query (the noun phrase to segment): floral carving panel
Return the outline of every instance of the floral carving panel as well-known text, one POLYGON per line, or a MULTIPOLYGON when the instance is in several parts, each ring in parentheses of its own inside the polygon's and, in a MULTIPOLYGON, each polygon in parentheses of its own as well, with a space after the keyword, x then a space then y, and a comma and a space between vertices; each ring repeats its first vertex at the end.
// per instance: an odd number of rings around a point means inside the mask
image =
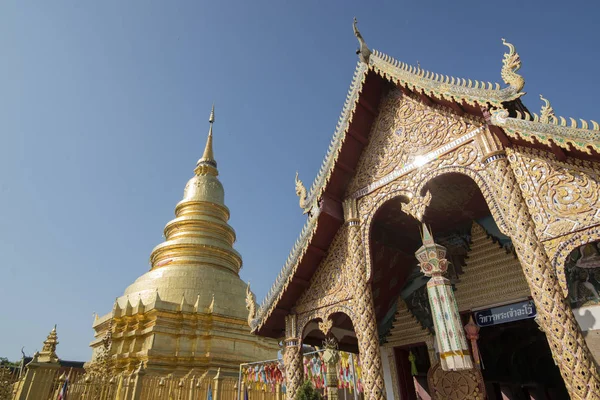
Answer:
POLYGON ((599 193, 600 171, 597 164, 581 160, 571 160, 564 162, 555 160, 552 154, 540 150, 517 148, 509 152, 509 159, 518 181, 533 219, 538 237, 543 241, 559 237, 600 223, 600 208, 599 193))
POLYGON ((379 115, 374 124, 370 134, 370 139, 357 168, 357 172, 353 181, 349 186, 347 193, 351 193, 379 179, 413 160, 415 155, 419 155, 440 147, 449 141, 458 138, 473 128, 470 122, 440 107, 434 107, 428 106, 415 99, 403 94, 400 90, 392 90, 382 101, 379 115))
POLYGON ((317 270, 311 279, 309 286, 297 302, 295 307, 298 314, 324 307, 346 299, 349 297, 351 281, 349 282, 348 262, 347 239, 347 227, 341 227, 336 235, 325 257, 321 262, 317 270))

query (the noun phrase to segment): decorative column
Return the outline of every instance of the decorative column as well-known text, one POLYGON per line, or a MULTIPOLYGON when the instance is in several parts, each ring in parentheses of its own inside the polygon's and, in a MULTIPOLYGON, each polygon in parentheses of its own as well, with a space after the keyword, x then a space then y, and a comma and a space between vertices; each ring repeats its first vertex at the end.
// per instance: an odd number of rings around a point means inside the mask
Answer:
POLYGON ((421 271, 427 276, 431 277, 427 284, 427 289, 440 356, 440 365, 444 371, 472 369, 473 365, 464 333, 452 287, 450 281, 441 275, 447 271, 448 262, 445 258, 446 248, 435 243, 427 227, 423 223, 423 244, 415 254, 420 263, 421 271))
POLYGON ((469 317, 469 321, 464 327, 466 335, 467 340, 469 340, 471 344, 471 348, 474 362, 477 369, 481 369, 480 357, 479 353, 477 340, 479 339, 479 332, 480 328, 474 323, 472 315, 469 317))
POLYGON ((303 382, 302 347, 301 338, 298 337, 297 328, 297 317, 295 314, 286 315, 286 338, 284 342, 285 347, 283 356, 285 368, 286 382, 286 398, 290 400, 295 399, 298 390, 303 382))
POLYGON ((345 220, 347 227, 341 229, 347 229, 348 247, 348 254, 351 254, 350 264, 352 268, 355 285, 354 310, 356 318, 354 329, 357 337, 361 363, 365 399, 374 400, 385 399, 385 390, 383 372, 375 314, 371 286, 367 279, 364 245, 361 236, 360 222, 357 209, 356 199, 348 199, 343 202, 345 220))
POLYGON ((495 152, 484 158, 489 184, 508 230, 530 288, 538 313, 538 322, 545 333, 554 358, 572 399, 600 400, 600 377, 592 357, 570 307, 567 303, 552 265, 535 233, 534 224, 507 158, 503 152, 495 152))
POLYGON ((327 400, 338 400, 338 369, 337 369, 339 358, 340 358, 337 349, 329 347, 327 347, 323 355, 323 359, 327 366, 327 371, 326 375, 327 379, 327 400))

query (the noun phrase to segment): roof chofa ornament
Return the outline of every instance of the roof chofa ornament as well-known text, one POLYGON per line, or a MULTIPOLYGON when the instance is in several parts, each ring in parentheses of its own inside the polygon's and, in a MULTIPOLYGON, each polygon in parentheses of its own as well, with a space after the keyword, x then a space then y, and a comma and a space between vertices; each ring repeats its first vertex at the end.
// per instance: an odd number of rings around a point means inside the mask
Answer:
POLYGON ((359 57, 360 61, 366 64, 369 64, 369 60, 370 58, 371 52, 365 42, 360 32, 357 27, 357 18, 355 17, 353 22, 353 26, 354 34, 359 42, 359 49, 357 49, 356 53, 359 57))
POLYGON ((302 181, 299 178, 298 172, 296 172, 295 181, 295 189, 296 193, 299 198, 299 204, 300 206, 303 210, 303 214, 307 214, 310 210, 310 208, 307 201, 307 190, 304 185, 302 181))
POLYGON ((541 107, 540 114, 540 122, 544 123, 548 123, 553 122, 555 118, 555 114, 553 109, 549 101, 540 94, 540 98, 545 104, 541 107))
POLYGON ((503 65, 501 72, 501 76, 505 83, 515 89, 515 93, 523 94, 525 93, 520 93, 525 84, 524 78, 520 75, 516 73, 521 67, 521 62, 519 54, 516 52, 513 44, 506 42, 504 38, 502 38, 503 45, 508 46, 509 52, 504 54, 503 65))

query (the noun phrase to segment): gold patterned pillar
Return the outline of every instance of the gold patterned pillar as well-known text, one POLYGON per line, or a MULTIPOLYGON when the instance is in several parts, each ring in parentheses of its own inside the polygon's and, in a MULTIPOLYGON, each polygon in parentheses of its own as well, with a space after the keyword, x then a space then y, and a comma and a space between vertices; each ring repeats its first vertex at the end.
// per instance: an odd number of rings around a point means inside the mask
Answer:
POLYGON ((494 152, 484 160, 494 196, 504 219, 530 288, 537 310, 539 323, 545 333, 554 358, 559 368, 568 391, 572 399, 600 400, 600 378, 592 357, 570 307, 566 302, 556 275, 542 245, 536 235, 532 219, 506 155, 501 152, 494 152))
POLYGON ((381 357, 377 328, 377 323, 374 311, 374 305, 370 283, 367 280, 364 245, 362 241, 360 225, 355 199, 349 199, 343 202, 345 219, 348 231, 348 253, 352 254, 351 263, 354 278, 355 290, 355 304, 354 311, 356 318, 354 329, 357 337, 360 357, 365 398, 371 400, 385 399, 385 390, 381 357))
POLYGON ((297 317, 295 314, 286 315, 286 332, 285 347, 283 356, 286 376, 286 399, 293 400, 296 396, 296 394, 303 381, 302 348, 301 338, 299 336, 297 332, 297 317))

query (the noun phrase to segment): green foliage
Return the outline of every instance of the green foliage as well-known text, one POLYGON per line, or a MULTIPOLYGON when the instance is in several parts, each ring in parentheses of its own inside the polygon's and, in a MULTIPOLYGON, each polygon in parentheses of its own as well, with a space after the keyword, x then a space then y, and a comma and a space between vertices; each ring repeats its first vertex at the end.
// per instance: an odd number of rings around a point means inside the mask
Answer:
POLYGON ((304 381, 304 382, 299 389, 295 400, 321 400, 322 398, 319 392, 315 389, 310 381, 304 381))
POLYGON ((9 358, 4 357, 0 357, 0 366, 2 366, 7 367, 12 366, 16 367, 20 365, 20 362, 12 362, 7 359, 9 358))

